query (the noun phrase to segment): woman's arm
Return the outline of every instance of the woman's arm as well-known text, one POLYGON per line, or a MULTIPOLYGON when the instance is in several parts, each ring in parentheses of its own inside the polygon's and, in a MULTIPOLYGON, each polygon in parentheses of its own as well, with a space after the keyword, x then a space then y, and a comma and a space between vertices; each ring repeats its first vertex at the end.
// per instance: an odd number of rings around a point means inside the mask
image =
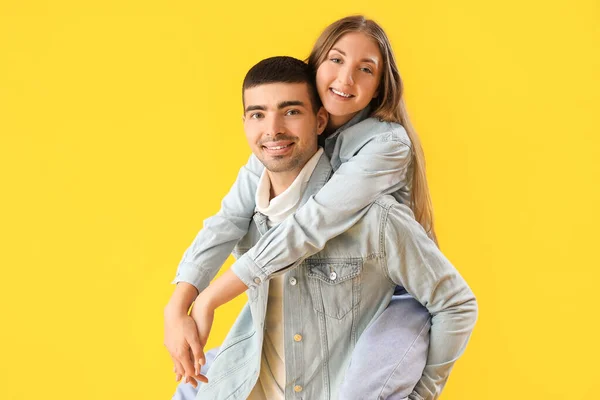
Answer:
POLYGON ((384 271, 395 284, 401 285, 417 300, 426 307, 432 316, 428 357, 422 376, 409 399, 421 399, 432 400, 437 398, 444 387, 454 363, 463 353, 475 324, 477 317, 477 303, 473 293, 459 273, 445 257, 419 224, 414 219, 412 212, 408 207, 394 203, 389 209, 384 232, 385 238, 382 251, 384 271))
POLYGON ((330 179, 315 196, 311 197, 303 206, 277 226, 271 229, 259 240, 257 244, 233 264, 232 271, 249 287, 254 287, 262 282, 275 272, 290 267, 295 267, 304 259, 320 251, 328 241, 352 227, 364 214, 372 202, 380 195, 394 192, 407 185, 409 167, 411 160, 411 149, 406 143, 404 129, 399 125, 393 125, 392 130, 374 134, 364 133, 360 140, 348 141, 344 144, 344 154, 340 154, 340 159, 344 161, 330 179))
POLYGON ((217 214, 205 220, 204 225, 190 246, 185 252, 180 263, 173 283, 186 282, 194 286, 200 292, 205 289, 221 267, 234 248, 237 242, 247 233, 255 208, 255 196, 259 179, 264 167, 256 157, 252 155, 245 166, 241 168, 235 183, 222 201, 221 208, 217 214))

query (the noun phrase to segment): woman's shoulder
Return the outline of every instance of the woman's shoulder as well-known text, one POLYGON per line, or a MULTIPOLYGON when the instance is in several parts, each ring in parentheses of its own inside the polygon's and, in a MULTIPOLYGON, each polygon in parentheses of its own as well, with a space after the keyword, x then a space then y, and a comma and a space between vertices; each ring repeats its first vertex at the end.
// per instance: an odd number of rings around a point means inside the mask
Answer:
POLYGON ((400 142, 411 147, 411 141, 405 128, 399 123, 386 121, 373 117, 369 117, 359 122, 340 133, 340 139, 346 142, 358 142, 365 144, 372 141, 393 142, 400 142))

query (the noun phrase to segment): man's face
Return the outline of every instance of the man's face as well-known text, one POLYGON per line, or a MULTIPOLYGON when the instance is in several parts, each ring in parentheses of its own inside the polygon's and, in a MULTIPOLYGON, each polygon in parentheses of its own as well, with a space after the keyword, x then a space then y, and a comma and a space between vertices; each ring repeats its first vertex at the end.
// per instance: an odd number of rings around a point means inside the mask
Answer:
POLYGON ((244 117, 244 128, 248 142, 254 154, 271 173, 299 172, 308 160, 316 153, 318 147, 317 138, 323 131, 327 122, 327 114, 323 107, 315 115, 306 83, 273 83, 253 87, 244 91, 245 112, 244 117))

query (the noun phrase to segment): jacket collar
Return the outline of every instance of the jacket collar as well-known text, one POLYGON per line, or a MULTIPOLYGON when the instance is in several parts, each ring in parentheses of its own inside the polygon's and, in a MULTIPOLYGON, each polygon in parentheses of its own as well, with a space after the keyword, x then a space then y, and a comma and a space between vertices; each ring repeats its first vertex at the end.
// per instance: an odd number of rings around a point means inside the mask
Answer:
POLYGON ((367 104, 367 106, 356 114, 353 118, 337 129, 331 134, 325 138, 325 141, 331 140, 339 135, 342 131, 347 129, 351 127, 368 118, 371 112, 371 106, 367 104))
POLYGON ((329 159, 324 152, 323 152, 310 178, 307 186, 301 199, 298 207, 300 207, 307 202, 309 198, 317 193, 325 184, 329 179, 333 171, 329 159))

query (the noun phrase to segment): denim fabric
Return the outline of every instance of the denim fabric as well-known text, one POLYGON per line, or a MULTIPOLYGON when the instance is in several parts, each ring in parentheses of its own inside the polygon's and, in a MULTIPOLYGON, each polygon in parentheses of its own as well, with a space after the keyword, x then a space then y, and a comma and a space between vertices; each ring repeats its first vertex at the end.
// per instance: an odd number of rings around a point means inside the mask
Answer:
MULTIPOLYGON (((299 264, 303 258, 313 255, 323 248, 328 240, 346 231, 358 221, 378 196, 390 193, 401 203, 408 204, 410 197, 410 179, 412 172, 410 139, 401 125, 367 117, 370 111, 367 107, 324 141, 324 149, 335 172, 327 184, 290 217, 261 237, 253 247, 234 263, 232 270, 249 286, 256 286, 255 279, 261 282, 274 272, 293 264, 299 264)), ((235 183, 222 202, 220 212, 204 221, 204 226, 182 257, 173 283, 183 281, 194 285, 199 291, 203 290, 215 276, 237 243, 247 232, 255 210, 255 196, 259 179, 264 167, 253 154, 246 165, 241 168, 235 183)))
MULTIPOLYGON (((203 383, 199 381, 197 389, 190 384, 186 383, 182 380, 178 385, 174 394, 171 400, 194 400, 197 394, 200 387, 203 383)), ((206 375, 215 357, 218 352, 219 348, 215 348, 205 352, 205 358, 206 362, 201 369, 201 374, 206 375)))
MULTIPOLYGON (((358 339, 372 321, 386 309, 398 284, 404 287, 410 295, 427 308, 432 317, 429 351, 425 368, 414 390, 414 398, 432 399, 439 395, 453 364, 463 351, 475 322, 477 310, 475 298, 466 283, 417 223, 410 208, 397 202, 391 195, 378 198, 356 224, 329 241, 319 253, 274 272, 284 276, 284 340, 286 367, 286 399, 338 399, 344 376, 358 339), (301 335, 301 340, 293 340, 296 334, 301 335)), ((270 273, 251 286, 247 292, 249 300, 225 339, 208 372, 209 383, 200 387, 198 399, 245 399, 257 381, 259 371, 269 284, 270 273)), ((237 243, 234 254, 242 258, 268 231, 265 215, 255 213, 245 235, 237 243)), ((312 175, 301 204, 310 201, 330 177, 332 170, 327 156, 322 156, 312 175)))
MULTIPOLYGON (((427 356, 429 341, 430 316, 426 309, 407 294, 400 296, 394 296, 389 305, 379 317, 374 320, 361 336, 352 355, 350 366, 341 385, 339 398, 346 400, 364 400, 368 399, 397 400, 407 399, 421 376, 427 356)), ((194 400, 198 392, 191 384, 179 383, 172 400, 194 400)), ((206 352, 206 362, 201 373, 206 374, 219 348, 206 352)))

